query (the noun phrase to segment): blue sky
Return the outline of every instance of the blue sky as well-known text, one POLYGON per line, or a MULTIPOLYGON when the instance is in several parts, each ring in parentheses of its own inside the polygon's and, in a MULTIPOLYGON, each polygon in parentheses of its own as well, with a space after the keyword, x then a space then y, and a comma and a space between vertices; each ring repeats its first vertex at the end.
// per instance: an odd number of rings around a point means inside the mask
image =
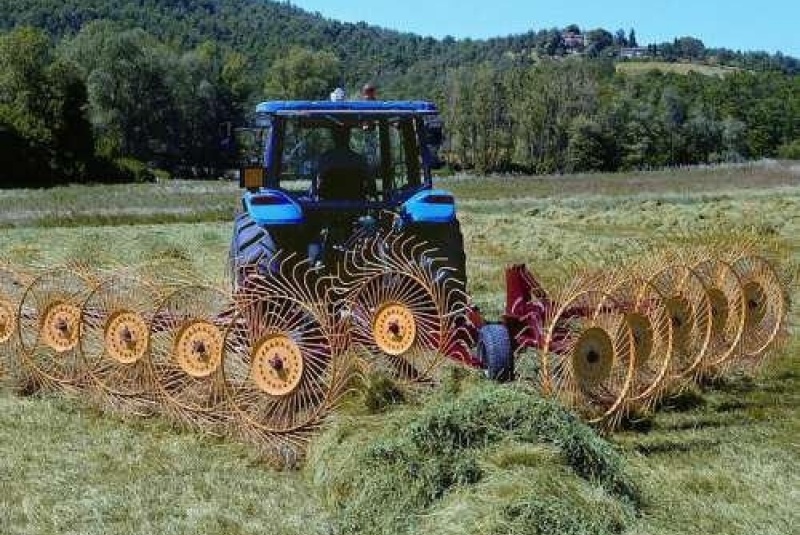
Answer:
POLYGON ((482 38, 554 27, 563 27, 573 22, 585 29, 603 27, 613 32, 618 29, 635 29, 639 43, 661 42, 688 35, 700 38, 708 47, 724 47, 736 50, 765 50, 800 57, 800 0, 547 0, 463 0, 456 2, 438 2, 430 0, 291 0, 292 4, 310 11, 317 11, 326 17, 349 22, 363 21, 388 28, 425 35, 482 38))

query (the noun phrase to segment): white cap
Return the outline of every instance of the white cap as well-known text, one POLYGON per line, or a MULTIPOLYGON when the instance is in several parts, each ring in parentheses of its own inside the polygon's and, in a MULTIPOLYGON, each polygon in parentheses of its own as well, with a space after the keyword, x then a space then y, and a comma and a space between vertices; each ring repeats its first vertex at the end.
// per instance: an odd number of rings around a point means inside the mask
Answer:
POLYGON ((345 91, 341 88, 336 88, 330 95, 330 100, 336 102, 340 101, 344 101, 346 97, 346 95, 345 91))

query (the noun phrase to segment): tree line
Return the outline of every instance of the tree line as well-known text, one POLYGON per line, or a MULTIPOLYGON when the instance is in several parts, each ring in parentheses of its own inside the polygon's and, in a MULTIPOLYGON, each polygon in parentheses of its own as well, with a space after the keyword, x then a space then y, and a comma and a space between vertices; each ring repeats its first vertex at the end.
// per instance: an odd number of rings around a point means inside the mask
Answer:
POLYGON ((518 170, 537 173, 607 171, 725 162, 776 156, 794 157, 800 140, 800 77, 773 72, 735 72, 723 77, 653 71, 640 75, 618 74, 609 62, 569 61, 546 61, 527 68, 500 68, 489 64, 450 72, 443 96, 449 138, 449 160, 456 165, 481 171, 518 170))
POLYGON ((252 91, 245 75, 246 64, 241 55, 209 41, 185 52, 169 47, 141 29, 126 29, 105 21, 87 23, 79 33, 56 44, 40 30, 23 26, 0 36, 0 187, 43 186, 64 182, 120 181, 153 179, 152 169, 163 169, 185 176, 213 174, 228 164, 230 155, 220 143, 229 135, 220 128, 244 121, 244 107, 252 91))

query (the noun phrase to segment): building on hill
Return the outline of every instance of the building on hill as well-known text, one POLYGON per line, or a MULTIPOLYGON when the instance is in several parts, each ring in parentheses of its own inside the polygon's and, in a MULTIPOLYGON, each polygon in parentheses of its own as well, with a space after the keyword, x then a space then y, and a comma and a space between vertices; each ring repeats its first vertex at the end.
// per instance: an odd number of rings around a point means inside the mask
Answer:
POLYGON ((570 30, 564 30, 561 35, 565 48, 569 51, 581 50, 586 46, 585 39, 584 35, 579 32, 574 31, 570 30))
POLYGON ((619 57, 625 59, 643 58, 650 57, 650 50, 646 47, 621 47, 619 53, 619 57))

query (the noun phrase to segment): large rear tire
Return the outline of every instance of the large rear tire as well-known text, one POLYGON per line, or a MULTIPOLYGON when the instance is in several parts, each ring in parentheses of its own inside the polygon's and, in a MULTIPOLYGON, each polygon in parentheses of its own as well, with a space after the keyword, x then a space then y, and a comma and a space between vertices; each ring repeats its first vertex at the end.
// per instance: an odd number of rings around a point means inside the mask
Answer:
POLYGON ((231 280, 235 288, 241 287, 248 277, 254 273, 266 274, 270 269, 270 263, 277 253, 277 248, 274 240, 268 231, 256 223, 250 215, 246 212, 239 215, 235 220, 229 258, 231 270, 231 280))
POLYGON ((441 258, 445 261, 445 265, 452 270, 451 276, 460 283, 461 289, 465 290, 467 285, 466 266, 466 258, 463 239, 459 221, 455 218, 452 222, 443 224, 423 224, 415 225, 411 230, 411 234, 415 235, 419 240, 427 242, 432 249, 432 256, 441 258))

